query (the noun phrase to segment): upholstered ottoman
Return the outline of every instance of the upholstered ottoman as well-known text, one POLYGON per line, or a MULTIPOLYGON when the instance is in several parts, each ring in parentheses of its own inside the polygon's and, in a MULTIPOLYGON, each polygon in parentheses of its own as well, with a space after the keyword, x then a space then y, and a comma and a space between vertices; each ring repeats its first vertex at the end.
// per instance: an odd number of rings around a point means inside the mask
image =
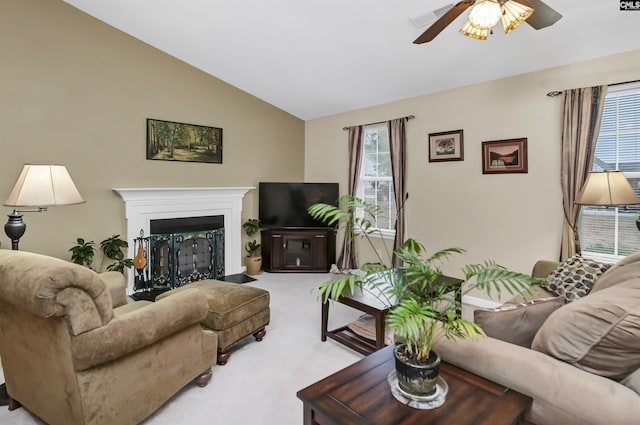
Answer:
POLYGON ((171 290, 159 295, 156 299, 163 298, 189 288, 197 288, 205 294, 210 308, 205 318, 201 323, 203 327, 214 331, 218 337, 218 346, 217 363, 224 366, 230 357, 230 348, 246 337, 253 334, 257 342, 261 341, 266 333, 265 327, 270 323, 270 295, 268 291, 250 286, 214 280, 202 280, 171 290))

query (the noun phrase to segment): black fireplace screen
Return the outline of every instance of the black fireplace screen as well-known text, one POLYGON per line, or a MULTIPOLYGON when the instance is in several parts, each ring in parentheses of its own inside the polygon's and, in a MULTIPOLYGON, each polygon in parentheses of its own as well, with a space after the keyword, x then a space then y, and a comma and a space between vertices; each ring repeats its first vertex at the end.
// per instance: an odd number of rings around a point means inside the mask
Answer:
POLYGON ((204 279, 217 279, 224 276, 224 228, 212 230, 191 232, 160 234, 151 234, 150 242, 150 287, 169 287, 173 288, 196 281, 204 279))

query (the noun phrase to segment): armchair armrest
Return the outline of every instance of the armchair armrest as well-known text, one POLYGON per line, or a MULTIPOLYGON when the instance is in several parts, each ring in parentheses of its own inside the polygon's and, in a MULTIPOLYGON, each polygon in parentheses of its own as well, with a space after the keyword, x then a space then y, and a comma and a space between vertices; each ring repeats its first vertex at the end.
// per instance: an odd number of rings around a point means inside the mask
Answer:
POLYGON ((208 304, 203 294, 195 288, 180 292, 149 305, 126 314, 116 317, 106 325, 73 337, 71 341, 73 358, 76 371, 80 371, 118 358, 152 344, 176 332, 193 325, 199 325, 206 315, 208 308, 208 304))

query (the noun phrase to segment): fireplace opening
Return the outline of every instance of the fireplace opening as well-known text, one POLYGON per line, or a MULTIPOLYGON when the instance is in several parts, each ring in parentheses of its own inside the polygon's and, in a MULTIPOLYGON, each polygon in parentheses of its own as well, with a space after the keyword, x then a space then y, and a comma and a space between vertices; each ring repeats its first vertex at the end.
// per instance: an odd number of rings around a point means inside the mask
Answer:
POLYGON ((150 220, 149 255, 149 276, 147 280, 137 279, 134 283, 134 290, 167 290, 200 280, 223 278, 225 274, 224 229, 224 215, 189 217, 150 220))
POLYGON ((224 215, 216 215, 214 216, 186 217, 163 219, 154 219, 150 220, 150 234, 162 234, 186 232, 192 232, 214 230, 224 228, 224 215))

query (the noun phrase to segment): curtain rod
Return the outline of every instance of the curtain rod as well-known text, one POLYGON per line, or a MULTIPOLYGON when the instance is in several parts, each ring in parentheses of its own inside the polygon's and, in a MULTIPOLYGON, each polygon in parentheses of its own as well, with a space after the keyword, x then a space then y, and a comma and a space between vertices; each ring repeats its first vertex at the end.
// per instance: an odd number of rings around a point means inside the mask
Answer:
MULTIPOLYGON (((632 80, 630 81, 620 82, 608 84, 607 86, 614 86, 626 84, 636 83, 640 82, 640 80, 632 80)), ((555 97, 563 93, 563 91, 552 91, 545 94, 550 97, 555 97)))
MULTIPOLYGON (((379 124, 387 122, 388 121, 381 121, 377 122, 370 123, 366 124, 363 124, 363 126, 373 125, 375 124, 379 124)), ((414 119, 416 117, 413 115, 407 115, 409 116, 401 117, 408 120, 414 119)), ((343 130, 348 130, 350 127, 343 127, 343 130)), ((354 126, 350 126, 352 127, 354 126)))

